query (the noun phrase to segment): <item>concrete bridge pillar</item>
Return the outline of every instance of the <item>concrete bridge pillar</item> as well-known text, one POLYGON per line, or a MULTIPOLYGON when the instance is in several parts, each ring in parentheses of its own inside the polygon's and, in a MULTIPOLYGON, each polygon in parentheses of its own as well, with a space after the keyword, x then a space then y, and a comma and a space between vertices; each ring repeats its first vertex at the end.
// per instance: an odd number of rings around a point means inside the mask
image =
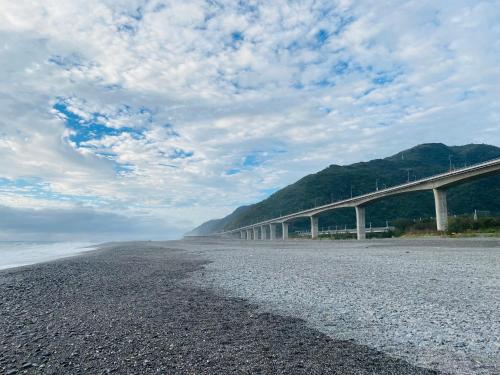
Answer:
POLYGON ((267 238, 267 225, 262 225, 261 228, 261 238, 262 240, 266 240, 267 238))
POLYGON ((276 238, 276 224, 271 224, 269 225, 270 229, 270 240, 275 240, 276 238))
POLYGON ((357 235, 357 240, 362 240, 366 238, 365 215, 365 208, 361 206, 355 206, 356 214, 357 235))
POLYGON ((243 231, 240 231, 240 239, 245 239, 245 234, 247 234, 243 231))
POLYGON ((318 223, 319 221, 317 216, 312 216, 310 217, 311 223, 311 237, 314 241, 314 239, 318 239, 318 223))
POLYGON ((446 231, 448 227, 448 221, 447 198, 447 194, 446 190, 437 189, 433 189, 434 197, 435 201, 436 221, 438 231, 446 231))
POLYGON ((288 223, 283 222, 282 225, 282 238, 283 240, 287 240, 288 238, 288 223))
POLYGON ((251 240, 252 239, 251 235, 251 231, 252 230, 248 229, 246 231, 246 238, 247 240, 251 240))
POLYGON ((255 227, 253 229, 253 239, 256 240, 259 238, 258 235, 258 229, 259 228, 255 227))

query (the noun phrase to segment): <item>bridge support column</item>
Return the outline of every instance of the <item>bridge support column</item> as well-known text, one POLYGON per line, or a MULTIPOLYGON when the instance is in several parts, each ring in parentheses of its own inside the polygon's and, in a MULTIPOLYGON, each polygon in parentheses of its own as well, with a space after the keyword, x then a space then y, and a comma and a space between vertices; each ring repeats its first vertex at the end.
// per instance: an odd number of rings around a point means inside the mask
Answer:
POLYGON ((247 240, 251 240, 251 231, 252 230, 248 229, 246 231, 246 238, 247 240))
POLYGON ((288 238, 288 223, 283 222, 282 225, 282 238, 283 240, 287 240, 288 238))
POLYGON ((245 239, 245 232, 244 231, 240 231, 240 239, 245 239))
POLYGON ((267 225, 262 225, 261 228, 261 238, 262 240, 266 240, 267 238, 267 225))
POLYGON ((258 240, 259 238, 258 228, 256 227, 254 227, 253 230, 253 240, 258 240))
POLYGON ((271 224, 269 225, 270 229, 270 240, 275 240, 276 238, 276 224, 271 224))
POLYGON ((436 221, 438 231, 446 231, 448 227, 448 222, 447 199, 447 194, 446 190, 437 189, 433 189, 434 197, 435 201, 436 221))
POLYGON ((318 221, 319 221, 317 216, 312 216, 310 217, 311 225, 311 237, 314 241, 314 239, 318 239, 318 221))
POLYGON ((362 240, 366 238, 365 216, 365 208, 361 206, 355 206, 356 214, 357 235, 357 240, 362 240))

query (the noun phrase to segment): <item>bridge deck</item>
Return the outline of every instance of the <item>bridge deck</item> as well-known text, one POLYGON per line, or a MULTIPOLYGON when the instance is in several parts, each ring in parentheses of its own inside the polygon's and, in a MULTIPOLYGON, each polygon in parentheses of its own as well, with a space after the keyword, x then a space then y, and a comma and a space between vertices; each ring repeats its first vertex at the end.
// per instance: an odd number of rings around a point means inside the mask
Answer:
POLYGON ((457 169, 418 180, 387 188, 320 206, 277 217, 235 229, 228 231, 218 233, 219 235, 235 233, 265 225, 284 223, 299 218, 316 216, 321 213, 340 208, 360 206, 390 196, 410 192, 422 190, 427 190, 450 185, 459 182, 493 173, 500 173, 500 158, 473 165, 457 169))

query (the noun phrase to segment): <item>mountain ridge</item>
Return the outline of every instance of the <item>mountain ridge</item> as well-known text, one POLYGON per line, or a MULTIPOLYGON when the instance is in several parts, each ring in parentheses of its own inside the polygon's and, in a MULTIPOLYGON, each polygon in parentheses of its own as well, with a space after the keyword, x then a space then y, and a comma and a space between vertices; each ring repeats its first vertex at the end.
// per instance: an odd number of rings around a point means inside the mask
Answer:
MULTIPOLYGON (((251 205, 242 206, 223 218, 210 220, 192 230, 186 235, 207 235, 218 231, 231 229, 300 210, 362 194, 382 188, 401 184, 409 180, 414 180, 444 172, 452 168, 457 168, 500 157, 500 148, 492 145, 480 144, 469 144, 461 146, 447 146, 441 143, 424 143, 387 157, 359 162, 344 166, 332 164, 320 171, 307 175, 277 191, 262 201, 251 205)), ((475 209, 487 210, 493 213, 500 213, 500 176, 489 176, 476 181, 468 182, 450 189, 448 203, 450 214, 470 213, 475 209)), ((432 217, 434 213, 434 205, 432 192, 415 192, 385 199, 367 206, 367 224, 373 222, 374 226, 381 225, 399 218, 413 219, 421 217, 432 217)), ((346 208, 326 213, 320 217, 320 227, 354 225, 355 219, 354 210, 346 208)), ((290 231, 307 229, 309 224, 307 219, 290 222, 290 231)))

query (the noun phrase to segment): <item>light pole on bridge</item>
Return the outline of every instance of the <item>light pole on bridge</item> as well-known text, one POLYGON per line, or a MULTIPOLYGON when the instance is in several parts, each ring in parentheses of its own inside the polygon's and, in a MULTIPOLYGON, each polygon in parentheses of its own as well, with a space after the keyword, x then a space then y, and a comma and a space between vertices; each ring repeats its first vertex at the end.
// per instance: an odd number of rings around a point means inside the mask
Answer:
POLYGON ((407 172, 407 182, 410 182, 410 174, 411 168, 406 168, 407 172))

